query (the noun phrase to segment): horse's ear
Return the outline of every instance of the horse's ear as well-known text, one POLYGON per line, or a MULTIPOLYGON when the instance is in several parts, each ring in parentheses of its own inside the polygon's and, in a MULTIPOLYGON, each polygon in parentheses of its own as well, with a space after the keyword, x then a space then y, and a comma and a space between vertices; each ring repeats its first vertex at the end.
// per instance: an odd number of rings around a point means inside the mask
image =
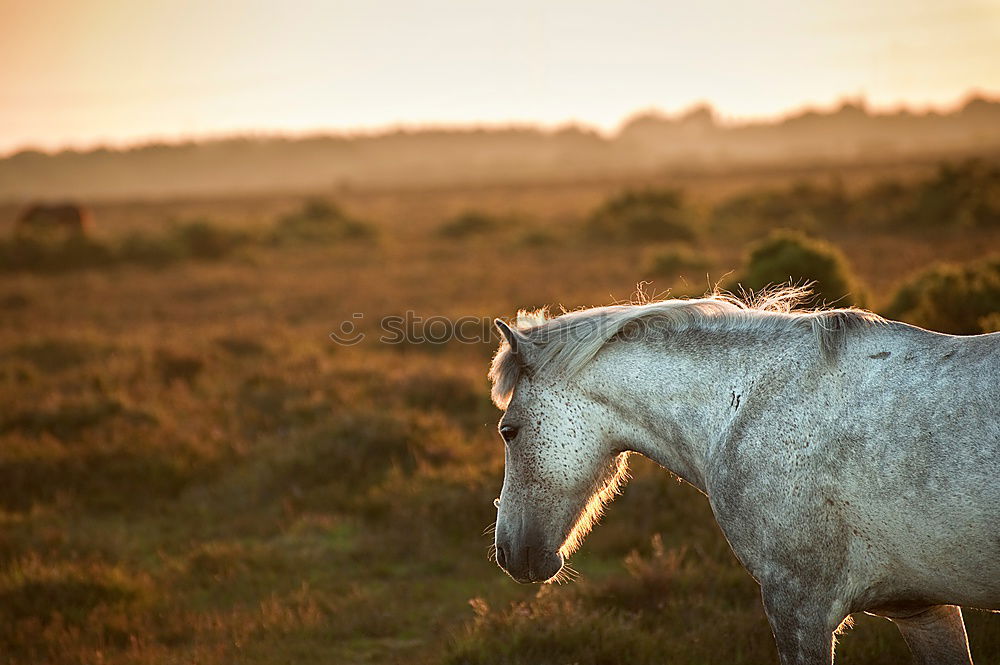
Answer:
POLYGON ((506 323, 498 318, 493 321, 495 325, 507 342, 513 352, 518 353, 518 346, 522 338, 521 335, 514 330, 506 323))
POLYGON ((494 324, 507 342, 512 352, 522 367, 527 367, 530 363, 530 356, 533 349, 533 345, 531 341, 520 332, 512 328, 506 323, 500 319, 495 319, 494 324))

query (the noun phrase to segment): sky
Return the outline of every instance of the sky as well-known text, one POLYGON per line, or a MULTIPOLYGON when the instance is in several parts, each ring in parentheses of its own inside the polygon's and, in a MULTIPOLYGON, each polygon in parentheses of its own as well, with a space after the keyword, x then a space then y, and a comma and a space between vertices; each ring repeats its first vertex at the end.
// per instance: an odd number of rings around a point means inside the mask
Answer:
POLYGON ((372 131, 399 126, 537 123, 551 128, 571 121, 610 131, 635 111, 656 108, 672 113, 708 101, 728 120, 768 118, 808 106, 829 107, 846 97, 864 97, 872 107, 948 108, 975 91, 1000 95, 1000 0, 759 0, 755 2, 615 0, 322 0, 0 0, 0 154, 29 146, 49 150, 259 132, 372 131))

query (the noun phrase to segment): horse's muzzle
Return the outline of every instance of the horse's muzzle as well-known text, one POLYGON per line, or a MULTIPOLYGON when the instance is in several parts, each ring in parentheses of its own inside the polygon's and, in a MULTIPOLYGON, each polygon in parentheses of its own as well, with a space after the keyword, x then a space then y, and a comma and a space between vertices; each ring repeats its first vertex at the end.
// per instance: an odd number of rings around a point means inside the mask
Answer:
POLYGON ((564 563, 562 555, 555 551, 545 548, 536 540, 533 544, 519 543, 515 544, 512 539, 496 539, 496 557, 498 565, 516 581, 520 583, 534 583, 547 581, 559 573, 564 563))

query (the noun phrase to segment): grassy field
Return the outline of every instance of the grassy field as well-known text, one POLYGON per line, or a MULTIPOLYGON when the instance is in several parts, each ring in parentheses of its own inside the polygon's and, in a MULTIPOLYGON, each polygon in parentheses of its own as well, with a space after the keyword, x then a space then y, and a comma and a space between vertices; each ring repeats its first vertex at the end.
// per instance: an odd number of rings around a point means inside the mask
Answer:
MULTIPOLYGON (((969 265, 1000 246, 1000 220, 945 205, 939 223, 869 222, 829 223, 814 205, 776 222, 747 213, 736 221, 717 212, 741 192, 786 191, 796 173, 489 188, 335 192, 324 196, 368 231, 318 237, 296 220, 305 196, 95 204, 96 241, 111 247, 135 232, 164 243, 173 222, 196 219, 246 235, 217 253, 177 251, 151 266, 127 252, 74 270, 10 268, 0 284, 0 661, 11 663, 525 663, 762 663, 777 658, 754 584, 734 561, 702 495, 634 456, 633 480, 573 561, 581 580, 564 586, 518 587, 486 558, 504 461, 484 371, 497 341, 389 344, 379 340, 384 317, 469 317, 488 321, 523 307, 592 305, 630 299, 641 281, 652 294, 699 294, 743 271, 748 249, 778 225, 796 227, 841 250, 875 310, 888 308, 899 284, 937 260, 969 265), (587 234, 589 215, 610 197, 628 187, 682 187, 691 239, 650 243, 640 237, 606 241, 587 234), (348 320, 366 337, 357 345, 338 345, 328 337, 348 320), (682 260, 663 266, 662 253, 677 250, 682 260)), ((905 644, 888 621, 860 616, 857 628, 841 638, 838 663, 906 663, 905 644)), ((905 189, 936 175, 934 167, 807 174, 819 188, 859 202, 880 178, 892 176, 905 189)), ((976 663, 1000 663, 1000 616, 966 612, 976 663)), ((935 203, 933 182, 912 197, 922 211, 935 203)), ((7 236, 15 207, 0 208, 7 236)))

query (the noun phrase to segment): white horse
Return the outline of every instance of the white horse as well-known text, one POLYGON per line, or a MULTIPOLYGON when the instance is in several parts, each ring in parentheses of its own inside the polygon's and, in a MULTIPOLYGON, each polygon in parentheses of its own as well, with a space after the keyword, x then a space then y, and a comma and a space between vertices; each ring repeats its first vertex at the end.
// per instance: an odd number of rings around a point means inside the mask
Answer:
POLYGON ((938 334, 858 310, 791 311, 801 293, 789 289, 752 306, 724 296, 593 308, 549 318, 545 312, 521 313, 515 326, 496 321, 504 339, 492 363, 493 399, 504 412, 499 428, 507 449, 495 538, 497 562, 518 582, 542 582, 555 577, 623 481, 630 451, 656 461, 707 495, 716 518, 738 559, 761 586, 763 603, 784 664, 832 663, 835 632, 852 613, 865 611, 893 619, 919 663, 972 663, 960 606, 1000 609, 1000 333, 963 337, 938 334))

